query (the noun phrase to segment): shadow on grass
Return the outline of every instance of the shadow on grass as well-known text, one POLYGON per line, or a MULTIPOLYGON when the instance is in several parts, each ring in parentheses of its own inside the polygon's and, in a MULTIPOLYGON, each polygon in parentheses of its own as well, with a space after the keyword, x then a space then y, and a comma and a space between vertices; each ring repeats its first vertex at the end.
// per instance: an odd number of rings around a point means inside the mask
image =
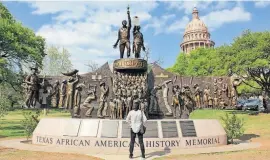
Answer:
POLYGON ((4 136, 0 135, 0 138, 6 138, 8 136, 4 136))
POLYGON ((250 111, 235 110, 226 110, 226 113, 233 114, 240 114, 253 115, 258 115, 259 112, 257 111, 252 111, 248 110, 250 111))
POLYGON ((260 135, 252 134, 245 134, 239 138, 239 140, 246 141, 251 140, 251 139, 260 137, 260 135))
POLYGON ((11 126, 5 126, 3 127, 2 125, 1 129, 4 130, 23 130, 24 129, 23 126, 15 125, 11 126))

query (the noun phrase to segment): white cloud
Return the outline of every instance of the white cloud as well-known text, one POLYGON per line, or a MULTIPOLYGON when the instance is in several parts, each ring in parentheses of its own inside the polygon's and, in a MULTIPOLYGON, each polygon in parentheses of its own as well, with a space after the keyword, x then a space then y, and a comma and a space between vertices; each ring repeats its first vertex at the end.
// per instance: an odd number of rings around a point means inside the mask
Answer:
POLYGON ((270 1, 256 1, 255 3, 255 7, 260 8, 264 8, 268 6, 269 4, 270 6, 270 1))
POLYGON ((213 11, 206 15, 201 17, 201 18, 211 31, 212 30, 213 30, 220 27, 224 24, 228 23, 239 22, 247 21, 251 20, 251 13, 248 12, 243 9, 243 8, 237 6, 232 9, 226 9, 219 11, 213 11))
POLYGON ((169 20, 174 19, 176 16, 173 14, 166 14, 168 15, 164 15, 160 17, 153 17, 149 22, 144 28, 146 30, 151 28, 154 29, 154 35, 156 35, 166 32, 166 31, 165 27, 166 28, 168 24, 167 24, 169 20))
POLYGON ((188 23, 189 23, 190 20, 189 19, 187 16, 183 16, 185 17, 181 17, 183 18, 179 20, 174 22, 171 24, 170 25, 167 29, 166 31, 167 33, 171 33, 175 32, 177 33, 181 33, 181 31, 183 31, 188 23))
POLYGON ((167 3, 169 9, 171 9, 184 10, 185 14, 191 14, 194 7, 196 7, 200 10, 202 10, 206 9, 211 5, 212 1, 169 1, 164 3, 167 3))

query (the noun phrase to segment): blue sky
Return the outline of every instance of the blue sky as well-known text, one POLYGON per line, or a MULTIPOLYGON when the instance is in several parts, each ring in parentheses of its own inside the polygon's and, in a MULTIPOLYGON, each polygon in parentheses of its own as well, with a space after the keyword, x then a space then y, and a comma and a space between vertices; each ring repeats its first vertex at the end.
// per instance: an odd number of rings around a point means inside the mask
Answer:
POLYGON ((146 45, 151 49, 150 61, 162 59, 162 67, 166 68, 173 65, 180 51, 180 45, 185 27, 191 19, 192 8, 196 6, 199 11, 199 16, 207 26, 211 34, 211 38, 218 46, 231 43, 235 37, 239 36, 244 30, 249 29, 252 31, 261 31, 270 30, 270 23, 269 19, 270 11, 270 2, 264 1, 203 1, 150 1, 146 2, 140 1, 123 1, 117 2, 111 1, 107 2, 83 1, 63 1, 59 2, 47 1, 31 1, 27 2, 3 2, 13 15, 26 26, 33 29, 36 33, 46 38, 47 45, 54 45, 67 48, 71 54, 71 58, 74 68, 79 69, 81 73, 85 73, 88 69, 85 65, 89 60, 94 61, 100 65, 108 61, 111 62, 119 57, 119 53, 118 49, 113 49, 112 46, 115 42, 117 38, 117 31, 120 26, 123 19, 127 19, 126 12, 126 8, 129 3, 132 18, 136 15, 140 17, 142 31, 144 35, 146 45))

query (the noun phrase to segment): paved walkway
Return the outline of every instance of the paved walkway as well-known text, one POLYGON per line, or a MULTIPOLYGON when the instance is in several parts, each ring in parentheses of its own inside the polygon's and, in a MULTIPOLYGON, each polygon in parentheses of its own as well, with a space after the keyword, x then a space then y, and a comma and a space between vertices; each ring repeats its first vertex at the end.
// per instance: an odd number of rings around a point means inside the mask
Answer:
MULTIPOLYGON (((0 141, 0 146, 8 148, 12 148, 21 150, 38 151, 47 152, 70 153, 90 155, 95 157, 99 157, 106 160, 128 160, 128 150, 126 149, 113 148, 104 150, 104 148, 91 149, 91 150, 85 148, 77 147, 78 148, 70 147, 48 146, 28 144, 20 142, 26 139, 13 139, 11 140, 6 140, 0 141)), ((146 150, 146 159, 149 160, 159 157, 173 155, 189 154, 212 153, 219 152, 238 151, 250 149, 257 148, 261 146, 259 143, 241 143, 237 145, 230 145, 215 147, 204 148, 182 149, 175 149, 164 151, 165 150, 151 149, 146 150)), ((138 149, 134 150, 134 159, 140 159, 140 151, 141 150, 138 149)))

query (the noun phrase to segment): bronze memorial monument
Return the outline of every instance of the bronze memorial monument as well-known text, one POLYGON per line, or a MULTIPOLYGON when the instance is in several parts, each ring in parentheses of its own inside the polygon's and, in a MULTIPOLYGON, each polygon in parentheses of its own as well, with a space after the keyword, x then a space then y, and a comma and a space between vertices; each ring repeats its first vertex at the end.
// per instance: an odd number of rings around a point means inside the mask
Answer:
MULTIPOLYGON (((130 127, 124 120, 134 104, 139 104, 141 110, 144 112, 148 119, 145 125, 147 129, 144 138, 146 148, 180 148, 203 147, 210 147, 227 144, 227 137, 225 131, 217 120, 189 120, 190 113, 196 109, 209 108, 219 108, 222 103, 223 108, 235 103, 237 96, 236 87, 242 82, 236 77, 188 77, 180 76, 163 69, 155 63, 151 64, 141 57, 141 52, 145 50, 143 35, 140 30, 139 17, 134 15, 134 20, 133 34, 130 34, 132 25, 130 11, 128 6, 127 11, 128 21, 122 20, 122 26, 119 30, 117 40, 113 46, 115 49, 119 45, 120 58, 113 62, 112 67, 107 63, 102 66, 94 72, 78 75, 79 70, 74 70, 67 73, 63 73, 63 77, 51 77, 50 83, 57 82, 52 87, 54 95, 52 100, 53 106, 63 108, 71 111, 73 119, 63 119, 43 118, 33 133, 33 144, 54 145, 74 147, 78 146, 88 148, 102 147, 105 151, 107 147, 125 148, 128 149, 130 137, 130 127), (212 133, 204 131, 206 126, 212 133), (123 58, 126 51, 127 58, 123 58), (67 144, 67 140, 72 144, 74 145, 67 144), (130 38, 134 40, 130 44, 130 38), (134 55, 131 55, 131 47, 134 55), (40 139, 50 139, 46 141, 40 139)), ((35 69, 33 69, 34 73, 27 77, 26 81, 27 87, 27 95, 26 106, 34 104, 38 84, 35 69)))

